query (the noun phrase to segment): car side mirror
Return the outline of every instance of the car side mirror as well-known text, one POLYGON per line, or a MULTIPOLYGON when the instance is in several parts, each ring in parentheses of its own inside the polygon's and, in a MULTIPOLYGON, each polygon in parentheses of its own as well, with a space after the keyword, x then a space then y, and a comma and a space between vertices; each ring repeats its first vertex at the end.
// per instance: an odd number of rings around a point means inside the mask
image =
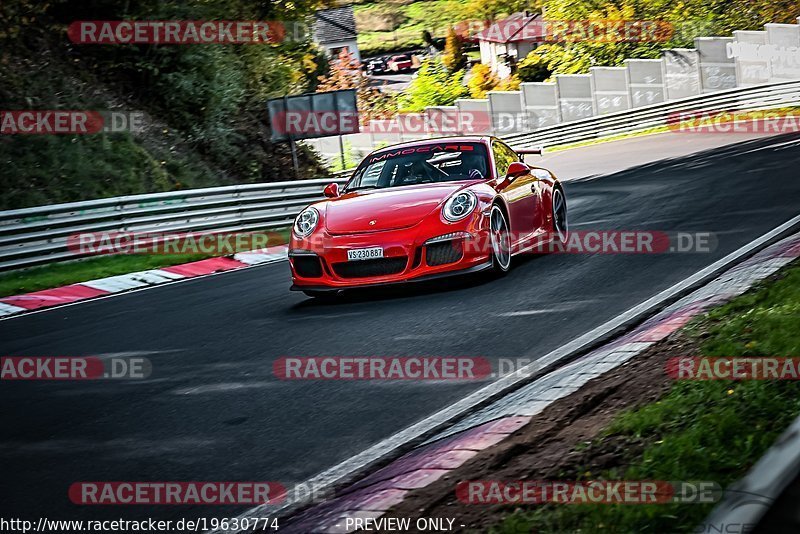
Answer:
POLYGON ((530 168, 524 162, 515 161, 510 164, 506 174, 506 178, 510 181, 520 176, 526 175, 530 172, 530 168))
POLYGON ((329 184, 324 188, 323 193, 325 197, 330 198, 334 198, 339 196, 339 188, 338 183, 334 182, 329 184))
POLYGON ((522 176, 530 172, 530 168, 525 164, 521 162, 515 161, 509 165, 506 175, 502 177, 496 182, 495 189, 500 192, 511 184, 515 178, 522 176))

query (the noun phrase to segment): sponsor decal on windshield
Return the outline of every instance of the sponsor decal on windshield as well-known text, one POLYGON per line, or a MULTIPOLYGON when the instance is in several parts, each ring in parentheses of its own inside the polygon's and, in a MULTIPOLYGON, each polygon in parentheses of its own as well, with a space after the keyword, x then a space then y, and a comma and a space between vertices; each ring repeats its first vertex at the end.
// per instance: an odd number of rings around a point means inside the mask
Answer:
POLYGON ((435 153, 451 151, 459 152, 468 151, 473 151, 476 145, 450 144, 441 145, 437 144, 435 145, 425 145, 388 151, 375 155, 371 157, 369 163, 375 163, 389 158, 418 153, 435 153))

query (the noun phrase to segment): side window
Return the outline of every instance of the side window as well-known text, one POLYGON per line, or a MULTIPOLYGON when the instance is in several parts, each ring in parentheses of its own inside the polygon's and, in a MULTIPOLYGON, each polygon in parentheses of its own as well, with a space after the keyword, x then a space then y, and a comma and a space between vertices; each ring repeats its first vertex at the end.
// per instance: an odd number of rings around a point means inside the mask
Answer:
POLYGON ((517 154, 507 146, 501 142, 495 140, 492 145, 492 149, 498 178, 499 177, 504 177, 511 163, 518 160, 517 154))

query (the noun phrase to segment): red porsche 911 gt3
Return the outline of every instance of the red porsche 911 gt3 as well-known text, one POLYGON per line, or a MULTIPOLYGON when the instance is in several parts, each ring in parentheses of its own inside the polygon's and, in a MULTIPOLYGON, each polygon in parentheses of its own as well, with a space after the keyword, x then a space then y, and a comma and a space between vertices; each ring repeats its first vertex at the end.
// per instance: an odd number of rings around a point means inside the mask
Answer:
POLYGON ((471 136, 419 140, 376 150, 363 160, 341 191, 335 182, 324 189, 326 199, 308 206, 295 218, 289 249, 289 256, 293 283, 291 289, 305 292, 308 296, 321 296, 349 288, 427 280, 436 277, 492 269, 501 274, 510 268, 512 257, 544 241, 566 239, 567 209, 563 188, 555 176, 543 168, 530 167, 522 161, 522 153, 539 153, 538 150, 515 151, 498 138, 471 136))

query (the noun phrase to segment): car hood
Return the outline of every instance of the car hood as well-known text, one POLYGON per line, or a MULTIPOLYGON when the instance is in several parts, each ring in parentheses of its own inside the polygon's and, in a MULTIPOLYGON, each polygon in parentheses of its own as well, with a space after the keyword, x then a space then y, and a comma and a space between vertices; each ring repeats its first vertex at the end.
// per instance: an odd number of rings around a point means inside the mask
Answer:
POLYGON ((325 223, 327 230, 334 234, 345 234, 371 232, 404 228, 415 225, 435 210, 454 192, 468 185, 463 182, 448 182, 450 183, 428 184, 352 192, 328 201, 326 206, 325 223))

